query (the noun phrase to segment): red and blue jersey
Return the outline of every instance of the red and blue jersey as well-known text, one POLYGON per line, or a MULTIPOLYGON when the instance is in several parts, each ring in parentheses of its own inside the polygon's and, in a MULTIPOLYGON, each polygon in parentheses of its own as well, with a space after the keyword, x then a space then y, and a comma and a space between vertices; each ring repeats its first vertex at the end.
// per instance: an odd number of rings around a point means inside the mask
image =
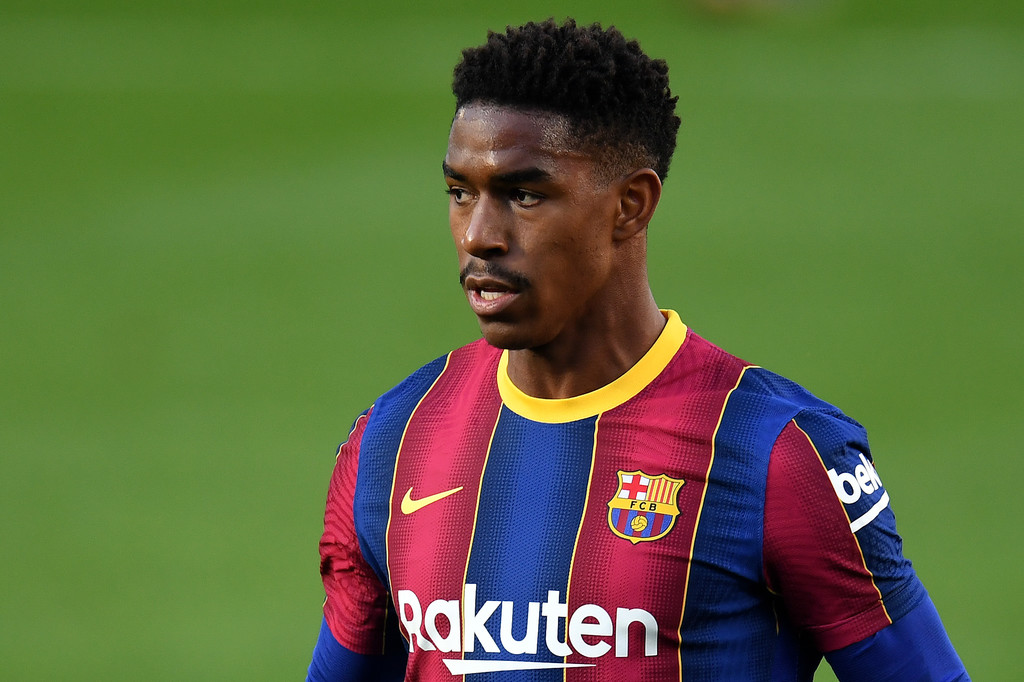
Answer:
POLYGON ((357 422, 339 452, 329 491, 321 549, 325 623, 338 644, 357 655, 407 652, 406 680, 449 680, 464 674, 482 682, 513 670, 528 680, 810 680, 822 654, 863 641, 905 615, 928 597, 902 551, 887 493, 875 469, 864 430, 859 424, 790 381, 730 355, 687 329, 675 314, 667 311, 667 325, 652 349, 621 378, 591 393, 563 400, 538 399, 520 392, 507 377, 507 353, 478 340, 426 365, 379 399, 357 422))

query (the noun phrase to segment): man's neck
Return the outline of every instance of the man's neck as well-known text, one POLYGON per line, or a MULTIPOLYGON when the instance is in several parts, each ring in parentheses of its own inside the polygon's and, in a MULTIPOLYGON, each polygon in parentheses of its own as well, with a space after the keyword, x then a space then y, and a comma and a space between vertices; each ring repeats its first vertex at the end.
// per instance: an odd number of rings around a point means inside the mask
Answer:
POLYGON ((573 397, 593 391, 614 381, 624 374, 640 360, 654 344, 667 321, 650 295, 647 301, 607 315, 582 326, 572 334, 544 347, 509 351, 508 366, 509 379, 525 394, 538 398, 557 399, 573 397))

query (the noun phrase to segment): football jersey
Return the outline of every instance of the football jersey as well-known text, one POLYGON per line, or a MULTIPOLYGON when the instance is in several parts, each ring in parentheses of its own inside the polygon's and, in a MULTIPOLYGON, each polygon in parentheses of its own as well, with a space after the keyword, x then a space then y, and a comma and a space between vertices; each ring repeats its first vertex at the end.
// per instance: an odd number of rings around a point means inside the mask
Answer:
POLYGON ((478 340, 426 365, 379 399, 357 421, 339 452, 329 490, 321 548, 325 621, 340 645, 362 654, 408 651, 408 680, 507 679, 506 670, 526 680, 810 680, 822 654, 862 640, 912 610, 926 595, 902 551, 887 493, 873 464, 863 427, 791 381, 734 357, 687 329, 674 312, 664 311, 668 323, 652 348, 624 375, 598 390, 569 399, 540 399, 523 394, 507 377, 507 353, 478 340))

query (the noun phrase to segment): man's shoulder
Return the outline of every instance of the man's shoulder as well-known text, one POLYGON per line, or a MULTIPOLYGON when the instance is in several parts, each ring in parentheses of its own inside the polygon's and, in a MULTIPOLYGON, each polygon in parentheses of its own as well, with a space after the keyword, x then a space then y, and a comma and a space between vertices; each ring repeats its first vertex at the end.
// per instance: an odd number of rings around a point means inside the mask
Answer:
POLYGON ((743 360, 691 331, 687 343, 691 345, 691 350, 703 355, 703 362, 717 372, 725 371, 737 377, 731 391, 730 402, 741 402, 749 405, 748 414, 784 413, 788 414, 787 420, 800 415, 802 421, 810 426, 840 423, 860 429, 858 423, 833 404, 821 398, 800 383, 759 365, 743 360))
POLYGON ((482 375, 496 367, 501 350, 487 344, 484 339, 478 339, 438 357, 420 367, 378 398, 375 402, 373 410, 377 412, 392 404, 405 402, 411 398, 418 400, 445 374, 454 374, 467 381, 471 375, 482 375))

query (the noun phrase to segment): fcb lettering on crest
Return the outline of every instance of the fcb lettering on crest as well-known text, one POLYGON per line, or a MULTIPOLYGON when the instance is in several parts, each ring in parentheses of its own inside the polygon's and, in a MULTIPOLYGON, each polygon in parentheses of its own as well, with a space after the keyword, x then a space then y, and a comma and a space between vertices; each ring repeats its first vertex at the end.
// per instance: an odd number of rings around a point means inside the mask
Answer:
POLYGON ((685 482, 681 479, 675 479, 663 474, 650 475, 638 470, 630 472, 618 470, 618 489, 608 504, 609 509, 608 520, 610 528, 614 534, 635 544, 658 539, 666 535, 671 529, 680 512, 677 504, 678 492, 685 482))

